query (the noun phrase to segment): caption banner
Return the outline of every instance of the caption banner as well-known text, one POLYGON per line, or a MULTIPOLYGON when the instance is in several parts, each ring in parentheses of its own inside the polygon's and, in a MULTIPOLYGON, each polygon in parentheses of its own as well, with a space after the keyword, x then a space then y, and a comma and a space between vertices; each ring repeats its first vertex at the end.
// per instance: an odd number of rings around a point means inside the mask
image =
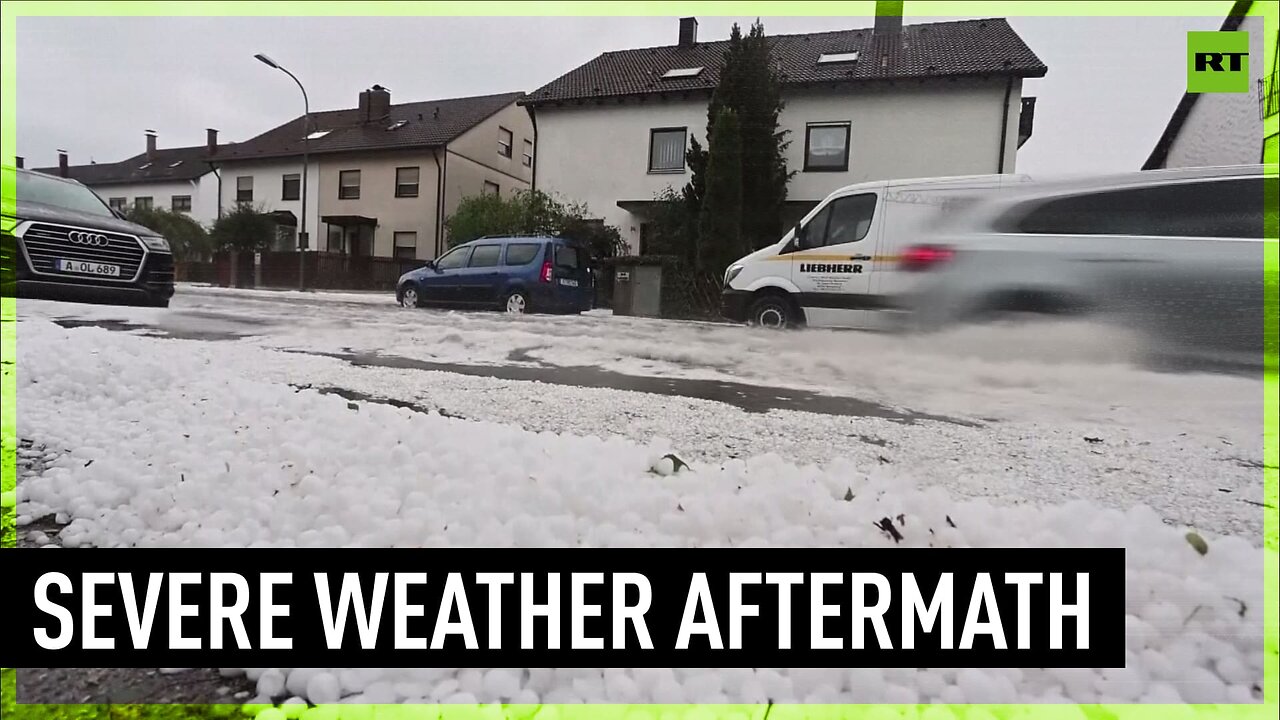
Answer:
POLYGON ((0 652, 5 667, 287 667, 333 665, 356 667, 1122 667, 1124 663, 1124 550, 1120 549, 828 549, 105 549, 7 553, 3 605, 9 628, 0 652))

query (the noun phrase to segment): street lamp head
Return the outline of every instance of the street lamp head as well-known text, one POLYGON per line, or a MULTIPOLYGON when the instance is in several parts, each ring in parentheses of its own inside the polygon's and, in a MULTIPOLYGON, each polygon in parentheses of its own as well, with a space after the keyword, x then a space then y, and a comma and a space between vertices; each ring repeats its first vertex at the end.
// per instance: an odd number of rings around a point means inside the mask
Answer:
POLYGON ((280 66, 274 61, 270 58, 264 54, 260 53, 253 55, 256 59, 272 68, 279 69, 280 66))

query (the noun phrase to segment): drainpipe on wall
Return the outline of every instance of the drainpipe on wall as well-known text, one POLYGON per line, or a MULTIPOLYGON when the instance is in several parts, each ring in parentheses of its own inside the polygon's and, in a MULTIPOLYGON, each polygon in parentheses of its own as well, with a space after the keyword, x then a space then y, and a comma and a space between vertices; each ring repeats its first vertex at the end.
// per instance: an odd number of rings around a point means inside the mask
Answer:
POLYGON ((526 107, 531 120, 533 131, 533 157, 531 167, 531 190, 537 190, 537 165, 539 156, 538 143, 538 129, 535 108, 531 104, 526 107))
POLYGON ((211 162, 207 164, 215 175, 217 182, 218 195, 217 198, 217 218, 221 220, 223 213, 222 188, 222 181, 219 167, 214 163, 211 162))
POLYGON ((442 154, 443 160, 440 166, 439 175, 439 184, 438 191, 440 194, 437 200, 438 213, 437 214, 437 221, 440 229, 439 234, 439 241, 437 245, 437 257, 442 253, 444 246, 445 221, 444 214, 445 202, 447 198, 447 192, 446 188, 447 178, 447 164, 449 153, 447 146, 442 149, 442 154))
POLYGON ((1007 142, 1008 119, 1012 87, 1014 78, 1011 74, 1007 79, 1006 89, 1004 95, 998 155, 998 165, 996 171, 997 174, 1003 174, 1007 142))
POLYGON ((439 150, 433 147, 432 151, 434 160, 437 170, 437 182, 436 205, 434 223, 434 256, 439 258, 439 251, 441 243, 441 217, 442 211, 441 192, 441 188, 443 184, 443 167, 439 155, 439 150))

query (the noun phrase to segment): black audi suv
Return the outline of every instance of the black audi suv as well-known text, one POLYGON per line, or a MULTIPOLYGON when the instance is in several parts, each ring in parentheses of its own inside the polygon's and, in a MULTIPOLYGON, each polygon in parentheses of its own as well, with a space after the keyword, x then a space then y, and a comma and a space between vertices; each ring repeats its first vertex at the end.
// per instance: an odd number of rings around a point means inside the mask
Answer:
POLYGON ((166 307, 174 292, 174 262, 167 240, 145 227, 125 220, 91 190, 76 181, 7 166, 0 168, 3 174, 3 205, 0 209, 0 267, 4 295, 58 299, 121 302, 166 307))

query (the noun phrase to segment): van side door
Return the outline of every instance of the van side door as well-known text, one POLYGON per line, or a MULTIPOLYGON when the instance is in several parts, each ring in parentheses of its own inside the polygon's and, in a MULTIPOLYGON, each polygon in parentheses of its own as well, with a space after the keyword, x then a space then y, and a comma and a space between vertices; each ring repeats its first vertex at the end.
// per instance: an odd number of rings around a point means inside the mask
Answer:
POLYGON ((454 248, 436 260, 429 271, 420 280, 422 300, 430 304, 455 304, 459 301, 458 282, 458 275, 461 269, 465 267, 471 255, 472 245, 454 248))
POLYGON ((874 266, 876 214, 881 193, 869 191, 834 198, 804 225, 791 247, 791 281, 799 290, 799 300, 809 325, 821 327, 868 327, 873 323, 868 314, 879 306, 870 291, 874 266))
POLYGON ((495 242, 475 245, 467 266, 458 270, 458 301, 470 305, 485 305, 497 303, 499 264, 503 248, 502 244, 495 242))

